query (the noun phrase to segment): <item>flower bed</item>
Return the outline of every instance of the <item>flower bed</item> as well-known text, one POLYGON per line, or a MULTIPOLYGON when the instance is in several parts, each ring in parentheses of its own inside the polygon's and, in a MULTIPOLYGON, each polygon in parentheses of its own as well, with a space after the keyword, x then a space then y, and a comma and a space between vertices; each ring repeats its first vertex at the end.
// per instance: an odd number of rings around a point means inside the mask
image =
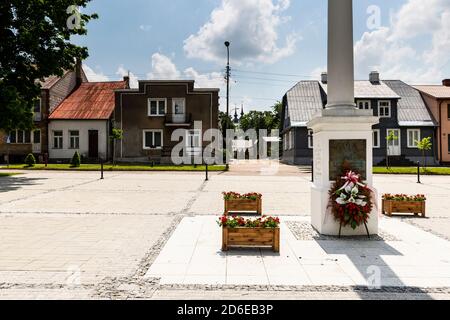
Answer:
POLYGON ((218 221, 219 226, 222 227, 222 251, 228 251, 230 247, 271 247, 274 252, 280 252, 280 230, 279 225, 281 221, 277 218, 264 216, 257 219, 244 219, 243 217, 235 216, 231 217, 224 215, 218 221))
POLYGON ((390 194, 384 194, 382 200, 383 214, 390 216, 392 216, 392 213, 412 213, 417 216, 420 212, 423 218, 426 216, 426 199, 425 195, 417 194, 419 195, 412 195, 398 194, 394 195, 390 194))
POLYGON ((258 214, 262 214, 262 195, 258 193, 253 193, 241 194, 234 192, 223 192, 224 200, 224 214, 227 215, 231 212, 255 212, 258 214))

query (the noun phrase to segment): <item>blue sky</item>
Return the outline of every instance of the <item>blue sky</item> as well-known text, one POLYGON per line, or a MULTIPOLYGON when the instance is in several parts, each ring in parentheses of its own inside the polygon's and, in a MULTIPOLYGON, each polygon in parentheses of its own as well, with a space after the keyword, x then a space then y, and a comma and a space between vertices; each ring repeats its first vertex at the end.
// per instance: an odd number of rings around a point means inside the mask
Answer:
MULTIPOLYGON (((93 0, 82 12, 97 12, 101 18, 88 24, 88 36, 74 39, 77 43, 89 47, 90 56, 85 62, 85 68, 91 80, 117 80, 129 69, 133 79, 165 79, 169 78, 196 79, 199 86, 221 87, 221 96, 225 95, 223 76, 225 65, 225 53, 224 40, 231 40, 232 72, 231 106, 244 104, 246 110, 264 110, 283 97, 285 92, 299 80, 318 79, 321 71, 326 71, 326 30, 327 0, 126 0, 93 0)), ((443 77, 450 77, 450 66, 448 59, 450 48, 450 0, 354 0, 355 71, 357 79, 366 79, 370 70, 379 69, 382 78, 399 79, 413 83, 439 83, 443 77), (380 20, 375 12, 379 8, 380 20)), ((225 101, 221 99, 221 108, 225 108, 225 101)))

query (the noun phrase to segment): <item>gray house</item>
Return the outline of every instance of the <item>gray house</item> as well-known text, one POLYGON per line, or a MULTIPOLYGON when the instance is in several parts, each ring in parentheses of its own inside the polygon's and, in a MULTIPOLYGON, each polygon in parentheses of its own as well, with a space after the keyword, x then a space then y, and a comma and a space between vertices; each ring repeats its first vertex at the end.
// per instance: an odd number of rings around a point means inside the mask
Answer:
MULTIPOLYGON (((355 81, 355 104, 361 109, 368 109, 373 110, 373 115, 380 117, 380 123, 373 127, 374 165, 385 165, 386 154, 389 153, 392 164, 401 165, 413 165, 417 161, 422 160, 422 153, 417 147, 417 141, 430 136, 434 146, 436 126, 436 122, 428 109, 419 92, 414 88, 399 80, 380 81, 378 72, 371 72, 369 81, 355 81), (386 138, 391 132, 396 136, 396 140, 388 142, 386 138)), ((307 123, 322 109, 327 105, 327 76, 324 72, 321 81, 301 81, 288 91, 283 98, 282 123, 282 129, 283 146, 282 161, 292 164, 311 164, 313 156, 314 136, 312 131, 307 128, 307 123)), ((433 149, 426 153, 426 157, 429 164, 436 163, 435 150, 433 149)))

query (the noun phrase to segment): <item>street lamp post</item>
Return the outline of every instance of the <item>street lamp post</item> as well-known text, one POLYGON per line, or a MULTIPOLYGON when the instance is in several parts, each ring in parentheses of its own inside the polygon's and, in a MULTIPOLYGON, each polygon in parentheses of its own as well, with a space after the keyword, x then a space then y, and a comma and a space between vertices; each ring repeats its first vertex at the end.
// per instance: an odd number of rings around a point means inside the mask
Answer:
POLYGON ((226 114, 228 118, 229 116, 229 95, 230 71, 230 51, 229 46, 230 48, 230 43, 231 42, 227 41, 224 43, 227 49, 227 58, 226 77, 227 85, 226 108, 226 114))

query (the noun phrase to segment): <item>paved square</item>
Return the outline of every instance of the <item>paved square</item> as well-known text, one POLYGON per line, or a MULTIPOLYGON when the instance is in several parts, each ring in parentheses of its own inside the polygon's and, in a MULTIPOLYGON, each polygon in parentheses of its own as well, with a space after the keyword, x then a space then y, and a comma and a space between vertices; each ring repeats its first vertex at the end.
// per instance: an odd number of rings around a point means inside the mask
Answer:
POLYGON ((384 243, 363 241, 356 243, 333 241, 298 241, 283 224, 281 257, 266 251, 233 251, 227 254, 220 254, 220 229, 214 221, 223 211, 222 191, 259 192, 263 193, 263 209, 266 214, 281 216, 284 221, 309 221, 310 207, 310 175, 305 168, 282 166, 276 175, 261 174, 257 165, 231 166, 231 171, 226 173, 210 173, 210 181, 204 182, 204 173, 129 173, 107 172, 103 181, 97 172, 26 172, 17 176, 0 178, 0 298, 7 299, 112 299, 221 298, 239 299, 243 298, 346 298, 351 299, 382 298, 421 299, 450 297, 449 287, 447 270, 450 233, 450 196, 449 177, 422 177, 423 184, 417 184, 415 176, 375 176, 375 184, 379 192, 425 193, 428 197, 428 219, 398 216, 382 221, 383 229, 401 240, 384 243), (365 282, 368 265, 379 265, 385 285, 410 286, 404 290, 391 289, 373 292, 353 287, 365 282), (182 250, 172 249, 176 243, 183 245, 182 250), (190 232, 183 237, 183 228, 189 228, 190 232), (326 286, 331 280, 340 285, 326 286))

